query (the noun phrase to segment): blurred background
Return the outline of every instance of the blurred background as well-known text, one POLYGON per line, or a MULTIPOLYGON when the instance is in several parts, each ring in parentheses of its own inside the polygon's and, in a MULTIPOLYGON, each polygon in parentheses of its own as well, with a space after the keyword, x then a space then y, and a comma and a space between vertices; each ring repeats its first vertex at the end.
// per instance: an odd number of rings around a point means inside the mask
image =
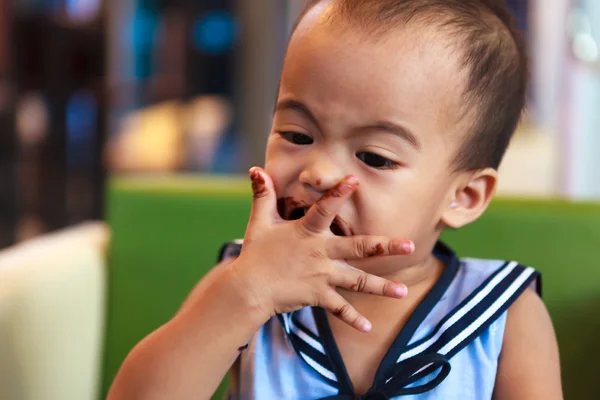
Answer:
MULTIPOLYGON (((250 199, 245 174, 249 166, 262 164, 286 41, 304 0, 0 0, 0 250, 0 306, 0 399, 94 399, 105 394, 125 355, 140 339, 169 318, 192 287, 212 265, 221 242, 243 235, 250 199)), ((548 307, 557 326, 568 398, 597 398, 600 370, 584 363, 591 353, 600 354, 597 343, 600 322, 588 318, 600 308, 600 267, 594 255, 600 245, 600 45, 600 0, 507 0, 527 38, 532 64, 532 84, 527 112, 500 169, 500 199, 473 229, 467 229, 452 243, 470 256, 514 258, 544 270, 548 307), (569 273, 572 264, 580 268, 577 274, 569 273)))

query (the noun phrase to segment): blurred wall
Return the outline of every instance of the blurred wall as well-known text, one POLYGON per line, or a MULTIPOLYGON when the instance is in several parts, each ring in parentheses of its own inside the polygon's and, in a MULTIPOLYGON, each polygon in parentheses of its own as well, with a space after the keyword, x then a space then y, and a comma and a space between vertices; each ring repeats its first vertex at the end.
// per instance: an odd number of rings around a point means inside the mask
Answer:
POLYGON ((287 40, 286 30, 287 20, 283 18, 287 13, 288 2, 280 0, 259 0, 245 1, 238 1, 238 10, 241 28, 243 34, 239 48, 238 69, 239 116, 244 163, 243 168, 263 164, 266 142, 270 130, 282 63, 287 40))

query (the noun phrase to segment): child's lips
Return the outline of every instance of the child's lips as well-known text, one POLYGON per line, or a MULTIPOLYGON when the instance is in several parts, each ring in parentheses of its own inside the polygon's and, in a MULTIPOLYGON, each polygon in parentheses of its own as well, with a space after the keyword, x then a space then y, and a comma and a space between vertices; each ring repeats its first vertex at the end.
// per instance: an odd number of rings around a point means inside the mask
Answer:
POLYGON ((353 236, 354 234, 353 230, 352 229, 346 222, 343 218, 338 215, 337 214, 330 228, 334 234, 336 234, 338 237, 340 232, 336 232, 336 226, 338 227, 341 232, 343 236, 353 236))
MULTIPOLYGON (((277 204, 278 213, 283 220, 297 220, 303 217, 312 205, 308 202, 297 200, 291 197, 279 198, 277 204)), ((329 229, 337 236, 351 236, 355 234, 352 229, 348 224, 341 216, 336 215, 329 229)))
MULTIPOLYGON (((303 209, 306 207, 310 207, 309 203, 297 200, 291 197, 287 197, 283 198, 279 198, 277 202, 277 206, 278 212, 281 218, 285 220, 290 220, 293 213, 299 209, 303 209)), ((292 218, 295 219, 300 219, 298 218, 292 218)))

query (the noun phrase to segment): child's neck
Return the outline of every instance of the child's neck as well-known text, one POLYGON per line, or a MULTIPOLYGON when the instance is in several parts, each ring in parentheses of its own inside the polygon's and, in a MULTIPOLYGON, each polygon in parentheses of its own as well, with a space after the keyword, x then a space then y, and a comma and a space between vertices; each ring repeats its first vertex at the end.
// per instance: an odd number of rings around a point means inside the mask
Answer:
POLYGON ((371 386, 379 364, 410 316, 438 280, 444 268, 444 263, 432 255, 421 264, 408 267, 385 278, 406 284, 408 288, 408 296, 403 299, 397 299, 344 291, 339 291, 353 306, 373 324, 373 330, 367 334, 359 332, 335 317, 328 315, 329 324, 350 377, 357 393, 362 394, 371 386))
POLYGON ((404 309, 407 304, 412 304, 416 300, 418 300, 414 306, 416 307, 438 280, 445 267, 444 263, 432 254, 422 262, 396 271, 383 277, 389 280, 403 284, 408 287, 408 296, 401 300, 346 291, 340 291, 340 294, 351 304, 355 307, 369 319, 371 314, 379 314, 382 309, 391 311, 398 308, 404 309))
MULTIPOLYGON (((420 263, 409 266, 395 271, 382 277, 391 281, 401 283, 407 286, 409 295, 414 294, 416 295, 422 291, 428 292, 438 280, 445 266, 443 262, 432 254, 420 263)), ((367 295, 361 293, 345 291, 339 292, 346 300, 352 304, 361 304, 367 301, 373 301, 381 306, 382 297, 367 295)), ((399 301, 396 299, 388 299, 393 302, 399 301)))

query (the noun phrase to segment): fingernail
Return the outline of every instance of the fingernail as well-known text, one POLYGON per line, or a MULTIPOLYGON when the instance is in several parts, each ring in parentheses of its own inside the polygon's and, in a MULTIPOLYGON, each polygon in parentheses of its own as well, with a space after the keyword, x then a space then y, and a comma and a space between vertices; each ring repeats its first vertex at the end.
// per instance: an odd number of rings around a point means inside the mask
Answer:
POLYGON ((394 292, 395 296, 400 297, 400 298, 405 297, 408 293, 408 289, 406 286, 402 285, 403 286, 397 286, 394 292))
POLYGON ((365 320, 361 323, 361 327, 360 327, 363 332, 368 332, 372 329, 372 325, 369 321, 365 320))
POLYGON ((358 184, 358 178, 352 175, 349 175, 345 180, 347 185, 353 186, 357 184, 358 184))
POLYGON ((259 172, 257 167, 254 167, 249 170, 249 175, 250 179, 254 181, 255 180, 260 177, 260 172, 259 172))
POLYGON ((257 167, 252 167, 249 171, 250 178, 252 183, 252 190, 255 197, 260 196, 266 193, 266 184, 265 180, 257 167))
POLYGON ((323 196, 322 200, 332 197, 338 198, 350 194, 355 189, 358 184, 358 179, 353 176, 348 176, 336 185, 323 196))
POLYGON ((403 251, 407 254, 411 254, 414 252, 415 248, 415 246, 413 242, 411 241, 403 241, 402 245, 401 246, 403 251))
POLYGON ((354 190, 358 183, 358 178, 355 178, 357 177, 351 175, 345 178, 342 183, 339 187, 339 191, 340 191, 342 195, 346 195, 350 193, 354 190))

